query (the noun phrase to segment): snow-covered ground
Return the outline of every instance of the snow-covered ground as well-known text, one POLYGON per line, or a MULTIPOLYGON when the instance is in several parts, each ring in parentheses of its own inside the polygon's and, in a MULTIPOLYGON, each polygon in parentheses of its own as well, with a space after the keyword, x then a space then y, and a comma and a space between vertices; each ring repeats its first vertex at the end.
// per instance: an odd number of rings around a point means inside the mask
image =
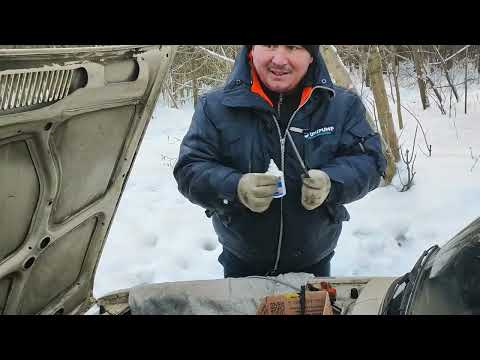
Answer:
MULTIPOLYGON (((332 264, 332 276, 357 275, 397 276, 409 271, 423 250, 434 244, 442 245, 465 226, 480 215, 480 160, 475 164, 475 158, 480 159, 480 86, 475 82, 468 86, 468 115, 463 114, 463 91, 459 88, 459 94, 462 99, 458 104, 453 98, 450 118, 448 96, 445 106, 448 115, 442 115, 431 98, 431 108, 423 112, 415 83, 405 79, 401 91, 402 103, 419 119, 426 135, 427 142, 432 145, 432 154, 429 158, 422 131, 418 129, 416 144, 415 178, 413 187, 408 192, 400 192, 402 185, 400 179, 406 180, 406 169, 400 162, 399 172, 391 185, 379 188, 357 202, 347 205, 352 219, 345 224, 332 264)), ((146 134, 127 185, 104 249, 95 278, 94 295, 101 296, 112 291, 145 283, 222 278, 223 272, 217 258, 221 251, 210 221, 201 208, 192 204, 179 193, 172 173, 181 140, 188 128, 194 108, 190 105, 178 110, 168 108, 159 103, 146 134)), ((417 120, 403 109, 404 131, 397 129, 403 149, 411 149, 417 120)), ((395 123, 397 123, 396 106, 392 101, 390 105, 395 123)), ((367 98, 372 96, 364 87, 363 95, 367 98)), ((386 81, 387 93, 391 94, 386 81)))

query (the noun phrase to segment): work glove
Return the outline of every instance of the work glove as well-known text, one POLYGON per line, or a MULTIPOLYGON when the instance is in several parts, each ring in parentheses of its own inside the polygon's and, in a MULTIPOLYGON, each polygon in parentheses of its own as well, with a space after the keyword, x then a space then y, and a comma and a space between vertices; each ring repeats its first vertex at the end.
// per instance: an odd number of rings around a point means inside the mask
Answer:
POLYGON ((308 171, 309 177, 305 177, 301 180, 303 181, 301 202, 304 208, 308 210, 312 210, 320 206, 325 200, 328 196, 331 188, 331 182, 329 177, 324 171, 313 169, 308 171))
POLYGON ((257 213, 261 213, 267 210, 273 199, 273 195, 275 192, 277 187, 276 185, 277 177, 269 174, 259 173, 246 173, 240 179, 237 189, 237 194, 240 202, 252 211, 257 213))

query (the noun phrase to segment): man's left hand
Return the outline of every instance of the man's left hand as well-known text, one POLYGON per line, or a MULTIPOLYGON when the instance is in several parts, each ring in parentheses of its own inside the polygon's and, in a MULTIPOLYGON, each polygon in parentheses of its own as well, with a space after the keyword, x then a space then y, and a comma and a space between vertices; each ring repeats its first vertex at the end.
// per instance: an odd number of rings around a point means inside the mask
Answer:
POLYGON ((328 196, 331 188, 331 182, 329 176, 323 171, 315 169, 308 170, 309 178, 303 178, 302 194, 301 201, 304 208, 308 210, 312 210, 320 206, 325 200, 328 196))

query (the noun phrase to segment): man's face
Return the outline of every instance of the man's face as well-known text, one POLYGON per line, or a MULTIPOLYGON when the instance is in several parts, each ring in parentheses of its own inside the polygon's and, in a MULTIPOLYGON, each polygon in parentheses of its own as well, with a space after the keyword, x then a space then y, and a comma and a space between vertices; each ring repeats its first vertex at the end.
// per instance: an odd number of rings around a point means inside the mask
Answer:
POLYGON ((307 50, 300 45, 254 45, 252 54, 253 56, 253 64, 260 79, 264 85, 268 87, 271 91, 282 93, 288 92, 294 89, 302 79, 306 73, 310 64, 314 60, 307 50))

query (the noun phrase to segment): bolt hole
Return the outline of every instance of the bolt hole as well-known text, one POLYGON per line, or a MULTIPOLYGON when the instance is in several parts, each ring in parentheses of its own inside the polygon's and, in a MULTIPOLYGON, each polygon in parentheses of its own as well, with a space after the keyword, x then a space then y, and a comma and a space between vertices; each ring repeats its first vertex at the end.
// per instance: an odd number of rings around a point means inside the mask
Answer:
POLYGON ((51 206, 53 202, 51 199, 48 203, 48 206, 51 206))
POLYGON ((53 124, 50 122, 46 124, 44 128, 46 130, 44 131, 49 131, 51 128, 53 124))
POLYGON ((125 174, 122 174, 122 178, 126 177, 125 176, 125 174))
POLYGON ((20 133, 18 134, 22 133, 22 130, 18 130, 17 133, 20 133))
POLYGON ((351 298, 353 299, 357 299, 359 297, 359 293, 357 288, 351 288, 350 295, 351 298))
POLYGON ((45 238, 41 241, 40 248, 43 249, 49 244, 50 240, 50 239, 51 238, 47 237, 45 238))
POLYGON ((54 315, 63 315, 64 313, 64 308, 61 308, 55 312, 54 315))
POLYGON ((25 270, 26 269, 30 268, 33 264, 35 260, 35 257, 32 257, 28 259, 24 265, 25 270))
POLYGON ((30 246, 27 248, 30 250, 32 250, 32 247, 30 246))
POLYGON ((166 56, 168 59, 169 54, 167 52, 166 56))

